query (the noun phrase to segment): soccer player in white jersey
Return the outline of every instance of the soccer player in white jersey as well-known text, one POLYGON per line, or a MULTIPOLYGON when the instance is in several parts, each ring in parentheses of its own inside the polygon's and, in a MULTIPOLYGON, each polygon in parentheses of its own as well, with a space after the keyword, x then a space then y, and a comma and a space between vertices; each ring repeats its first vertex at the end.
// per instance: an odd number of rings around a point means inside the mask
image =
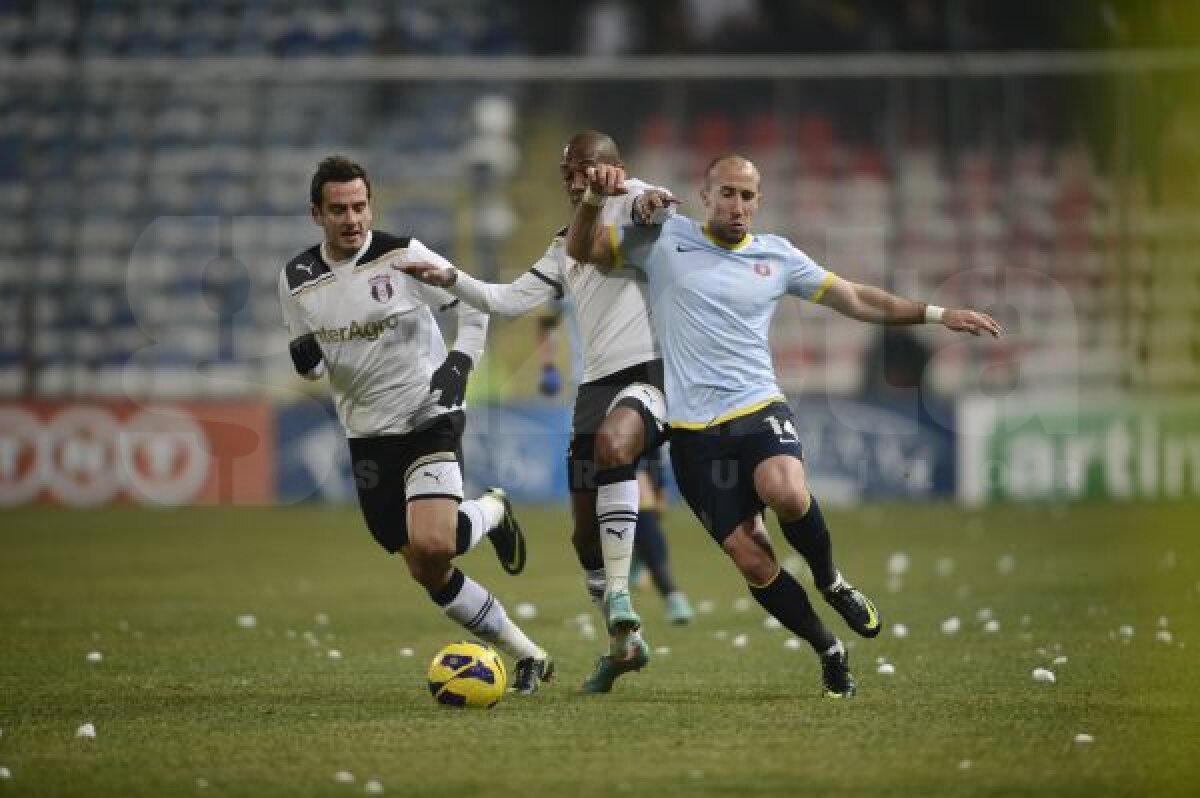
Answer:
POLYGON ((391 268, 398 262, 413 260, 450 264, 416 240, 371 229, 370 181, 361 166, 341 156, 332 156, 321 161, 311 182, 311 217, 324 231, 324 241, 291 259, 280 274, 279 295, 297 373, 313 381, 327 374, 339 419, 347 434, 360 506, 371 535, 390 553, 400 552, 412 576, 452 620, 516 660, 512 689, 527 695, 553 676, 553 660, 510 620, 499 600, 453 565, 452 560, 488 536, 506 572, 518 574, 525 565, 525 541, 504 492, 494 488, 475 500, 463 501, 461 463, 462 410, 468 374, 483 349, 487 317, 441 290, 420 283, 391 268), (448 352, 434 317, 452 308, 457 310, 458 330, 454 348, 448 352))
POLYGON ((817 617, 802 586, 779 565, 769 544, 756 533, 755 517, 766 505, 776 513, 785 537, 809 562, 816 587, 856 632, 870 638, 880 631, 880 616, 870 599, 843 579, 834 564, 828 528, 806 484, 801 448, 790 410, 778 386, 769 350, 768 330, 775 307, 784 294, 794 294, 861 321, 885 324, 940 323, 952 330, 1000 335, 1000 326, 988 315, 969 310, 947 310, 836 277, 781 237, 749 232, 760 201, 760 176, 752 162, 734 154, 717 157, 708 167, 701 196, 707 213, 703 225, 678 214, 655 226, 601 225, 601 209, 608 197, 625 191, 622 169, 601 163, 589 171, 589 185, 568 230, 568 253, 607 270, 633 266, 648 278, 652 316, 663 353, 673 467, 680 489, 692 510, 738 568, 756 600, 793 633, 809 642, 821 659, 825 694, 834 697, 851 696, 857 691, 844 646, 817 617))
MULTIPOLYGON (((627 586, 640 500, 637 464, 642 455, 660 445, 665 404, 662 392, 662 361, 648 316, 644 284, 605 274, 568 259, 563 239, 564 229, 555 236, 542 258, 517 280, 507 284, 490 284, 436 264, 405 264, 402 268, 412 276, 448 290, 463 301, 489 313, 512 317, 569 294, 574 299, 585 363, 572 419, 572 438, 567 460, 574 524, 573 542, 590 597, 602 612, 611 638, 609 654, 602 656, 581 689, 593 693, 609 692, 618 675, 641 668, 649 661, 649 647, 639 633, 641 619, 633 608, 627 586)), ((619 153, 613 138, 594 130, 575 134, 565 147, 560 169, 564 187, 572 205, 578 203, 586 188, 586 170, 598 164, 621 165, 619 153)), ((674 200, 668 191, 631 179, 626 182, 627 194, 604 210, 610 223, 646 224, 665 215, 674 200)))
MULTIPOLYGON (((628 578, 629 586, 636 588, 650 581, 664 601, 664 619, 672 625, 686 625, 694 621, 695 613, 687 596, 676 581, 670 561, 668 542, 661 524, 661 516, 667 500, 664 478, 663 447, 646 451, 638 463, 639 503, 634 539, 634 551, 628 578)), ((537 351, 541 364, 541 378, 538 385, 539 394, 548 397, 556 396, 561 388, 562 377, 557 366, 556 341, 558 328, 566 326, 575 353, 581 350, 573 300, 566 299, 552 303, 538 319, 537 351)), ((582 358, 578 364, 572 363, 572 372, 575 376, 582 372, 582 358)))

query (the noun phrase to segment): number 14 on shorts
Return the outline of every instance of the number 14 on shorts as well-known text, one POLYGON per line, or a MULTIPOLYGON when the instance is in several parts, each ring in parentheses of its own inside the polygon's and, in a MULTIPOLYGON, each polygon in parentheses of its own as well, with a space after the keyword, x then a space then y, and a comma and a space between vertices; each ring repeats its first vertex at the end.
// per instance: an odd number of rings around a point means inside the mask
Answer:
POLYGON ((772 415, 764 417, 763 421, 768 425, 779 440, 783 443, 799 443, 798 434, 791 419, 784 419, 782 422, 776 417, 772 415))

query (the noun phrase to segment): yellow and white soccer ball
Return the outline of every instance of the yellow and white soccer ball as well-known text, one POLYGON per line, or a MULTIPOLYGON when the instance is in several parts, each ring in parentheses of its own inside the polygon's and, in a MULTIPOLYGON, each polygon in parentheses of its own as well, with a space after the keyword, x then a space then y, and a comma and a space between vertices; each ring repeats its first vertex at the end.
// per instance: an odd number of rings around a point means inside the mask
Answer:
POLYGON ((449 644, 437 653, 430 665, 428 673, 428 686, 436 702, 445 706, 477 708, 492 708, 504 694, 507 684, 507 672, 503 661, 495 650, 481 643, 463 641, 449 644))

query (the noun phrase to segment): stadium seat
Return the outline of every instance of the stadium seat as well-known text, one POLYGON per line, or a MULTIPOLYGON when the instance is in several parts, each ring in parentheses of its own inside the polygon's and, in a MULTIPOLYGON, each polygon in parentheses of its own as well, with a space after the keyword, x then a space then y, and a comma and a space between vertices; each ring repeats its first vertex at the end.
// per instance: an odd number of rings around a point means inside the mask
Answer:
MULTIPOLYGON (((304 188, 318 158, 337 150, 368 160, 381 188, 380 223, 419 229, 430 244, 456 241, 456 211, 449 203, 413 201, 410 186, 460 182, 464 124, 478 87, 446 83, 425 87, 282 82, 239 85, 160 81, 150 93, 137 81, 92 81, 52 93, 14 81, 0 87, 0 212, 18 223, 0 226, 0 292, 31 279, 39 286, 38 314, 68 329, 96 328, 80 352, 102 363, 125 360, 147 341, 135 321, 230 366, 240 357, 264 359, 260 368, 285 370, 278 313, 272 298, 280 264, 320 236, 308 217, 304 188), (213 315, 197 282, 185 279, 211 248, 203 216, 245 218, 254 244, 238 244, 254 300, 235 316, 232 350, 210 340, 213 315), (132 285, 145 286, 146 295, 122 296, 132 285)), ((1197 384, 1196 360, 1169 348, 1152 326, 1191 342, 1200 301, 1190 242, 1170 244, 1189 223, 1154 211, 1148 185, 1132 176, 1121 192, 1137 213, 1117 214, 1118 198, 1102 158, 1081 141, 1054 142, 1026 133, 1003 145, 968 133, 952 150, 929 133, 901 132, 894 151, 883 146, 845 104, 819 91, 734 108, 697 102, 631 119, 626 155, 638 175, 691 196, 699 170, 717 152, 742 147, 770 178, 759 227, 784 233, 835 270, 885 284, 904 279, 915 293, 968 303, 989 302, 1001 287, 1018 294, 1030 319, 1050 319, 1056 309, 1040 294, 1006 272, 1039 271, 1069 292, 1081 322, 1082 378, 1097 384, 1125 379, 1117 366, 1127 332, 1111 321, 1129 308, 1156 321, 1130 324, 1146 351, 1137 373, 1147 381, 1197 384), (1130 235, 1118 242, 1119 220, 1130 235)), ((282 0, 154 3, 98 1, 0 4, 0 49, 51 63, 76 57, 263 55, 439 54, 510 51, 514 43, 512 14, 483 0, 389 4, 375 0, 301 7, 282 0)), ((826 364, 848 355, 827 341, 814 348, 801 342, 810 328, 788 322, 779 347, 799 364, 826 364)), ((931 372, 939 387, 957 392, 987 365, 970 348, 931 372)), ((1053 377, 1059 354, 1036 347, 1006 353, 1053 377)), ((834 365, 827 386, 853 391, 854 370, 834 365)))
POLYGON ((7 359, 4 350, 0 349, 0 397, 15 398, 23 394, 25 386, 25 372, 23 368, 7 359))

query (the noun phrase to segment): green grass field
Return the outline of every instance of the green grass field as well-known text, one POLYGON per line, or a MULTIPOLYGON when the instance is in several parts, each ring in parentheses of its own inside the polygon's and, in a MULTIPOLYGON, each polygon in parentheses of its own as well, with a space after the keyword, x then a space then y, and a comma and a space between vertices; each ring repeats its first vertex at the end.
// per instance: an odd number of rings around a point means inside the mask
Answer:
MULTIPOLYGON (((681 507, 666 514, 676 572, 692 599, 715 605, 689 628, 664 627, 658 596, 642 591, 639 600, 652 646, 670 649, 608 696, 582 697, 573 692, 601 645, 582 638, 576 616, 589 610, 569 545, 565 510, 525 508, 531 565, 522 577, 503 576, 487 545, 465 557, 461 565, 495 591, 511 611, 522 601, 538 608, 526 629, 556 654, 561 678, 533 698, 507 698, 489 713, 435 707, 424 685, 425 666, 438 647, 461 636, 409 579, 402 564, 374 548, 353 509, 10 511, 0 516, 0 765, 10 770, 0 795, 85 796, 361 796, 367 779, 379 779, 386 795, 489 796, 1193 796, 1200 790, 1200 514, 1196 507, 1092 506, 1068 510, 1048 507, 964 511, 952 506, 889 506, 828 513, 842 570, 876 598, 890 630, 851 649, 861 694, 849 702, 822 698, 814 656, 786 648, 787 632, 767 629, 732 568, 681 507), (901 583, 889 585, 888 560, 899 551, 912 561, 901 583), (1035 683, 1031 670, 1051 666, 1058 683, 1035 683), (963 620, 960 633, 946 636, 939 627, 951 615, 963 620), (1000 623, 988 634, 977 616, 986 607, 1000 623), (76 727, 94 722, 96 739, 75 739, 76 727), (878 656, 895 665, 895 675, 876 674, 878 656), (1173 642, 1155 639, 1163 616, 1173 642), (904 640, 889 632, 896 621, 909 627, 904 640), (336 771, 353 772, 353 784, 335 782, 336 771), (255 615, 255 628, 239 627, 238 616, 255 615), (1077 732, 1095 736, 1092 744, 1074 743, 1077 732)), ((851 634, 822 603, 818 608, 847 642, 851 634)))

